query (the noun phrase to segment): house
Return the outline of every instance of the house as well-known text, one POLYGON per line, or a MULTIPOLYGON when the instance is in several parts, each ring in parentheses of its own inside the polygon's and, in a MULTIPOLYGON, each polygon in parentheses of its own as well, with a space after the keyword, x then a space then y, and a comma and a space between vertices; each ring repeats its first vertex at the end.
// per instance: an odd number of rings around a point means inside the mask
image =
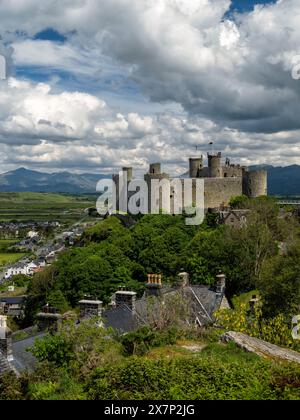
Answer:
POLYGON ((6 272, 5 270, 4 278, 7 280, 17 275, 27 275, 27 264, 26 264, 23 262, 18 262, 7 268, 6 272))
POLYGON ((42 258, 40 258, 31 262, 27 265, 27 275, 31 276, 37 272, 43 271, 46 266, 46 261, 42 258))
POLYGON ((251 210, 242 209, 238 210, 226 210, 222 211, 222 210, 218 212, 219 220, 220 224, 222 224, 233 227, 239 229, 243 227, 247 224, 247 217, 249 217, 250 211, 251 210))
POLYGON ((134 330, 144 325, 159 325, 168 320, 172 323, 172 317, 178 317, 181 323, 190 326, 204 327, 206 325, 214 322, 214 313, 221 308, 229 307, 225 294, 226 280, 223 274, 217 275, 215 286, 199 285, 193 285, 189 284, 189 277, 188 273, 183 272, 178 275, 179 280, 177 284, 173 286, 163 285, 161 276, 149 274, 145 292, 143 297, 137 300, 135 292, 120 289, 113 297, 110 309, 103 311, 102 316, 104 323, 107 327, 111 327, 121 333, 126 333, 134 330))
MULTIPOLYGON (((190 285, 188 273, 183 272, 178 275, 178 282, 173 286, 163 285, 161 275, 149 274, 145 292, 141 299, 136 299, 137 293, 120 288, 113 296, 109 309, 103 310, 102 302, 97 300, 80 300, 80 320, 96 317, 102 318, 102 321, 106 327, 111 327, 121 334, 125 334, 138 328, 147 325, 154 326, 163 321, 165 317, 172 321, 172 317, 175 311, 183 325, 202 327, 214 322, 214 313, 221 308, 229 306, 225 294, 226 281, 223 274, 217 275, 215 286, 197 285, 190 285)), ((36 337, 43 337, 48 328, 55 330, 63 318, 56 313, 54 308, 49 308, 47 304, 42 313, 37 315, 39 330, 38 335, 13 343, 11 334, 6 324, 6 316, 0 316, 0 375, 5 372, 12 371, 19 374, 25 370, 32 370, 36 363, 34 356, 25 350, 33 346, 36 337)), ((4 297, 4 304, 9 306, 15 302, 21 304, 22 300, 16 302, 4 297)))
POLYGON ((29 231, 27 234, 27 238, 31 239, 38 238, 39 236, 38 232, 34 231, 29 231))
POLYGON ((44 268, 46 267, 46 263, 45 259, 41 258, 38 259, 34 261, 24 260, 23 260, 16 263, 7 268, 4 277, 7 280, 17 275, 22 275, 31 276, 35 273, 37 269, 44 268))
POLYGON ((0 297, 0 312, 1 312, 5 315, 15 317, 22 317, 24 314, 24 307, 26 299, 26 296, 20 296, 18 297, 0 297))

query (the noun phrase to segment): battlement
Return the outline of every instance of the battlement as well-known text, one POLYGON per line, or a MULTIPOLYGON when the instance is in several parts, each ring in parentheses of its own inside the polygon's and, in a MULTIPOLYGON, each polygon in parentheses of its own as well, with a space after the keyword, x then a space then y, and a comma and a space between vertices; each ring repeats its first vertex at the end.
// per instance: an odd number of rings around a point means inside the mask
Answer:
MULTIPOLYGON (((231 199, 236 196, 245 195, 250 198, 254 198, 267 195, 267 171, 249 171, 248 168, 239 164, 233 164, 227 157, 223 165, 221 152, 216 153, 208 153, 208 166, 204 166, 204 161, 203 156, 189 158, 189 165, 188 178, 193 179, 199 178, 204 179, 204 196, 205 208, 218 208, 228 206, 231 199)), ((143 178, 147 182, 148 188, 148 204, 151 209, 151 198, 153 195, 151 189, 151 180, 157 180, 162 181, 165 179, 173 181, 169 174, 162 171, 161 163, 151 163, 148 171, 143 178)), ((133 177, 133 171, 131 167, 122 169, 127 173, 127 180, 131 181, 133 177)), ((170 195, 172 200, 174 195, 171 186, 170 195)), ((118 183, 118 175, 113 178, 118 183)), ((162 190, 158 194, 161 200, 162 190)), ((155 187, 161 190, 161 185, 155 187)), ((197 194, 193 191, 193 197, 197 194)))

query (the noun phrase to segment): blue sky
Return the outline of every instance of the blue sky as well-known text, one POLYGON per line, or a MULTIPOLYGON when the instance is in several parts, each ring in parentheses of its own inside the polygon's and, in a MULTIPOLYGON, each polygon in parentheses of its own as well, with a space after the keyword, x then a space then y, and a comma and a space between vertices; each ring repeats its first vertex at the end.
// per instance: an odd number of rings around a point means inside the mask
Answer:
POLYGON ((232 5, 232 10, 236 10, 240 12, 248 11, 253 10, 254 6, 258 4, 263 4, 274 3, 277 1, 275 0, 233 0, 232 5))

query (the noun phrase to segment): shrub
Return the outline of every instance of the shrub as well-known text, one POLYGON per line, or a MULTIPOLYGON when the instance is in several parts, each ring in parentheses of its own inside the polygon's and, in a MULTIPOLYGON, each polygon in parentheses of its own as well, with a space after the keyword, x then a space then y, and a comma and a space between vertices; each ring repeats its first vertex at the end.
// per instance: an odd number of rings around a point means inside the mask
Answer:
POLYGON ((240 332, 283 347, 291 348, 295 350, 300 350, 299 342, 293 341, 291 333, 291 326, 289 322, 287 322, 284 316, 280 314, 275 317, 267 319, 263 318, 261 306, 256 307, 254 313, 251 313, 247 304, 242 303, 237 306, 235 310, 220 310, 215 314, 218 322, 224 329, 240 332))
POLYGON ((176 328, 171 328, 161 332, 153 330, 149 327, 143 327, 138 330, 127 334, 121 338, 121 342, 123 346, 124 352, 127 355, 143 355, 147 353, 151 348, 169 344, 175 344, 178 338, 179 333, 176 328))
POLYGON ((241 357, 237 359, 222 360, 218 355, 202 355, 183 358, 152 360, 134 357, 129 359, 124 363, 111 367, 104 367, 95 371, 86 388, 89 398, 97 400, 123 400, 127 399, 132 400, 221 400, 225 399, 244 400, 283 399, 287 398, 300 399, 300 390, 294 387, 292 382, 288 382, 281 386, 280 381, 287 377, 288 381, 300 373, 299 367, 294 367, 294 373, 284 367, 278 369, 271 363, 258 359, 252 360, 244 359, 241 351, 241 357), (274 373, 276 379, 271 378, 274 373))

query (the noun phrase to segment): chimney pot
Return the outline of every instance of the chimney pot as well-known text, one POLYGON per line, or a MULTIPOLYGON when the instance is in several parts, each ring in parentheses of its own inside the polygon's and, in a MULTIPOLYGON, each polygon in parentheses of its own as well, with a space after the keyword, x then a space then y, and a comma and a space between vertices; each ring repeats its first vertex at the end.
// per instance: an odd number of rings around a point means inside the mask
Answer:
POLYGON ((216 292, 219 294, 223 294, 225 292, 226 284, 226 276, 221 271, 216 277, 216 292))
POLYGON ((151 274, 153 275, 150 275, 150 281, 146 286, 145 296, 147 297, 152 296, 160 296, 161 292, 162 282, 162 275, 155 274, 151 274))
POLYGON ((180 287, 184 287, 188 285, 189 283, 189 274, 183 270, 181 270, 183 271, 178 274, 179 280, 179 285, 180 287))

